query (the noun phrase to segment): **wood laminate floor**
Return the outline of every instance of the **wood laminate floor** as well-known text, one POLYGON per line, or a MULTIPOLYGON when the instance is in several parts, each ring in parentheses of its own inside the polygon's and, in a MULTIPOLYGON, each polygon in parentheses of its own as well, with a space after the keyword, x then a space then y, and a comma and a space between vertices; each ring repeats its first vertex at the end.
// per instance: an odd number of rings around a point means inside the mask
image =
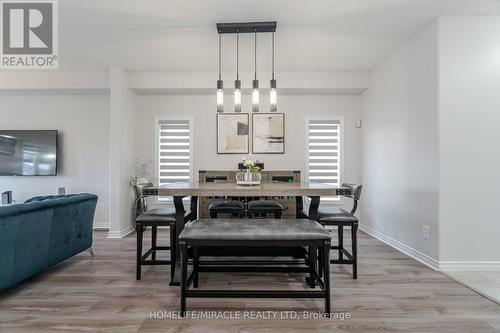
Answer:
MULTIPOLYGON (((179 288, 168 286, 169 268, 165 266, 144 267, 142 281, 135 281, 135 234, 122 239, 106 239, 106 232, 95 232, 94 248, 95 254, 93 260, 86 251, 0 295, 0 332, 215 332, 219 333, 228 332, 403 332, 500 332, 500 306, 445 276, 432 270, 364 233, 359 234, 359 249, 360 259, 358 280, 352 280, 349 267, 334 266, 332 275, 333 287, 333 311, 350 313, 352 319, 346 320, 226 319, 150 319, 151 312, 177 311, 179 288)), ((246 299, 188 299, 188 310, 246 311, 322 311, 322 300, 246 299)), ((279 274, 254 275, 205 273, 200 276, 200 288, 228 289, 237 287, 246 289, 305 288, 303 276, 290 274, 284 276, 279 274)), ((167 239, 166 230, 161 230, 161 239, 167 239)))
POLYGON ((500 272, 496 271, 466 271, 462 272, 449 272, 446 274, 459 282, 496 302, 498 304, 500 304, 500 272))

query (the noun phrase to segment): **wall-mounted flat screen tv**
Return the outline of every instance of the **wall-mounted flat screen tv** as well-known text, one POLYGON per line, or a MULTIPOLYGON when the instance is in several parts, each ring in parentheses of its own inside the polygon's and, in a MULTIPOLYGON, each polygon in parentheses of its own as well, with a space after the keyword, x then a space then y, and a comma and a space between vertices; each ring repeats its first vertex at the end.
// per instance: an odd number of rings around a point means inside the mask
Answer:
POLYGON ((55 176, 57 172, 58 146, 58 130, 0 130, 0 176, 55 176))

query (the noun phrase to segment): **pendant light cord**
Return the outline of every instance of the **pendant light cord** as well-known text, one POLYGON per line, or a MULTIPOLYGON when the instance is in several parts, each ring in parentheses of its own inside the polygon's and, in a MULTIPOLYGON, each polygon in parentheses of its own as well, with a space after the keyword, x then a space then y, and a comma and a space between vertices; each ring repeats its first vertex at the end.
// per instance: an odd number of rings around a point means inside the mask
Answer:
POLYGON ((274 78, 274 65, 275 51, 275 47, 274 34, 274 30, 272 33, 272 79, 274 80, 275 76, 274 78))
POLYGON ((221 50, 221 34, 219 34, 219 80, 221 80, 221 59, 222 55, 221 50))
POLYGON ((239 80, 239 29, 237 32, 237 63, 236 61, 237 69, 237 80, 239 80))
POLYGON ((255 31, 254 36, 254 71, 255 69, 254 75, 254 79, 257 80, 257 34, 255 31))

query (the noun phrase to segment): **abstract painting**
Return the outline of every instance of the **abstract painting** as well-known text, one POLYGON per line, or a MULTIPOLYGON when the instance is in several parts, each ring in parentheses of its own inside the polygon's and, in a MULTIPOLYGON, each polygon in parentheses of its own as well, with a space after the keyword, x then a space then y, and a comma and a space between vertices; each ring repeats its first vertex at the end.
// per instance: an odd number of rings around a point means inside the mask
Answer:
POLYGON ((252 149, 254 154, 284 154, 284 113, 254 113, 252 116, 252 122, 253 140, 252 149))
POLYGON ((225 112, 224 114, 217 114, 217 154, 238 154, 242 153, 244 154, 249 153, 249 114, 234 113, 230 114, 225 112))

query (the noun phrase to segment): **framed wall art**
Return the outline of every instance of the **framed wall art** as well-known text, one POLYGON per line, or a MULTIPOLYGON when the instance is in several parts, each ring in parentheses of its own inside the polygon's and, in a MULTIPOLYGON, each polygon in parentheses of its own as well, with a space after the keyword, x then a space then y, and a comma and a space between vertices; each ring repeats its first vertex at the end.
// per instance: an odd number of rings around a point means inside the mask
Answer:
POLYGON ((284 113, 252 113, 252 130, 253 134, 252 147, 253 154, 284 154, 285 150, 284 135, 284 113))
POLYGON ((217 154, 249 154, 249 115, 244 113, 223 113, 221 114, 217 114, 217 154))

